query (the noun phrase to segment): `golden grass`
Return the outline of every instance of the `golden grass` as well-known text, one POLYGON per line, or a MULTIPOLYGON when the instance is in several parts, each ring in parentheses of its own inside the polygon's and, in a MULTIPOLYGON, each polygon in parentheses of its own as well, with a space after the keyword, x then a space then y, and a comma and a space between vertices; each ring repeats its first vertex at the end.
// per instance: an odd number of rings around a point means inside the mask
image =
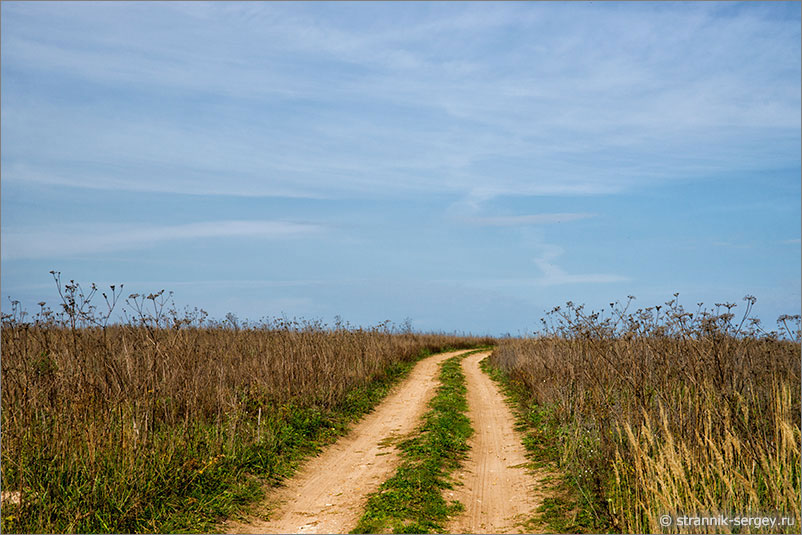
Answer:
MULTIPOLYGON (((733 323, 732 305, 723 305, 727 313, 701 310, 689 315, 673 300, 666 305, 626 314, 626 308, 612 306, 610 315, 588 314, 570 303, 566 310, 555 309, 542 337, 503 340, 493 356, 493 363, 524 384, 537 402, 553 407, 563 435, 560 463, 591 496, 613 531, 636 533, 730 531, 727 527, 662 527, 659 515, 777 515, 792 517, 796 525, 782 529, 798 533, 800 516, 800 344, 761 330, 756 322, 733 323)), ((798 318, 783 317, 780 326, 798 318)), ((747 298, 747 312, 754 298, 747 298)), ((751 528, 762 533, 766 528, 751 528)))

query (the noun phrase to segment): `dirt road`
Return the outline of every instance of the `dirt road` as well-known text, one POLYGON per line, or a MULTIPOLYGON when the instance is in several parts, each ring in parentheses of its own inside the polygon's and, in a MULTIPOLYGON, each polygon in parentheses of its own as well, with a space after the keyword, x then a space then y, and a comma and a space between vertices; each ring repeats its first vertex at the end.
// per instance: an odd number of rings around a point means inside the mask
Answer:
POLYGON ((283 488, 277 489, 269 499, 270 521, 257 521, 250 523, 233 522, 226 526, 230 533, 347 533, 357 524, 369 493, 373 492, 392 475, 398 463, 396 451, 391 443, 393 438, 412 432, 417 425, 438 384, 439 364, 459 352, 437 354, 419 362, 408 377, 371 413, 366 416, 344 437, 328 448, 320 455, 310 460, 283 488))
POLYGON ((523 529, 519 523, 531 518, 542 497, 535 494, 538 480, 547 474, 535 474, 526 468, 527 460, 520 436, 514 429, 514 420, 509 408, 494 382, 479 367, 479 362, 490 354, 486 352, 467 356, 461 366, 466 377, 469 414, 475 432, 469 441, 471 448, 468 459, 458 471, 456 478, 464 484, 456 487, 448 498, 460 500, 466 510, 448 525, 450 533, 520 533, 523 529))
MULTIPOLYGON (((398 464, 397 453, 392 444, 395 438, 412 432, 418 424, 438 384, 439 365, 448 358, 463 351, 435 355, 418 363, 409 376, 375 410, 354 426, 350 433, 326 449, 321 455, 310 460, 281 488, 273 490, 265 505, 270 521, 232 522, 223 527, 231 533, 348 533, 358 522, 369 494, 373 492, 392 475, 398 464)), ((461 364, 466 377, 469 414, 475 432, 470 441, 469 457, 455 475, 462 484, 447 492, 449 499, 456 499, 465 505, 465 511, 448 524, 449 533, 517 533, 523 531, 519 523, 530 518, 542 499, 535 491, 539 477, 549 474, 535 474, 526 468, 527 461, 520 437, 514 429, 514 418, 495 384, 477 365, 489 352, 468 355, 461 364)))

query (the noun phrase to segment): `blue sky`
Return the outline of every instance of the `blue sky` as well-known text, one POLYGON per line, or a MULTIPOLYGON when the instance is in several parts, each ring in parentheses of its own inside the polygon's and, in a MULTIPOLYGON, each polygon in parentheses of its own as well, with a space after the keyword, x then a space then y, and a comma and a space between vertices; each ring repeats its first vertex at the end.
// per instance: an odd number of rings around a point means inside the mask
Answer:
POLYGON ((757 296, 756 311, 770 328, 778 315, 800 313, 801 94, 800 3, 177 3, 3 2, 2 8, 2 308, 7 311, 9 295, 34 311, 37 300, 57 304, 50 269, 82 282, 125 283, 127 292, 174 290, 177 304, 202 307, 218 318, 230 311, 249 319, 281 315, 331 320, 336 314, 356 325, 410 319, 417 329, 517 335, 533 330, 545 311, 568 300, 597 308, 633 293, 639 306, 661 304, 677 291, 686 307, 757 296))

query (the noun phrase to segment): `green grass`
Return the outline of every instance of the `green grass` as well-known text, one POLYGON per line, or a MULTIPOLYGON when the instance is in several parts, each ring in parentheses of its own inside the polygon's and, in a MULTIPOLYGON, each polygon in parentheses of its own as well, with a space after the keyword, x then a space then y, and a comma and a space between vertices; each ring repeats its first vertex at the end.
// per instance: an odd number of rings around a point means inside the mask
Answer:
POLYGON ((467 405, 465 379, 460 366, 461 361, 469 352, 448 359, 442 364, 439 379, 441 383, 425 414, 423 423, 412 437, 400 443, 402 462, 395 474, 382 485, 378 491, 369 497, 364 513, 353 533, 379 533, 391 531, 395 533, 423 533, 444 532, 447 519, 464 508, 457 501, 447 502, 443 496, 443 489, 453 488, 448 474, 459 466, 469 448, 467 441, 473 432, 469 419, 466 415, 467 405))
POLYGON ((556 406, 540 405, 534 402, 524 384, 512 380, 504 371, 493 366, 488 357, 480 362, 481 369, 497 382, 510 403, 516 418, 516 429, 523 434, 522 442, 534 467, 553 471, 557 474, 550 482, 550 488, 546 489, 550 495, 537 510, 537 514, 524 525, 533 530, 544 527, 546 532, 557 533, 600 533, 609 531, 610 525, 605 512, 593 498, 593 494, 583 483, 582 466, 561 463, 560 442, 569 438, 569 433, 564 429, 556 415, 556 406))
POLYGON ((2 532, 205 532, 214 531, 219 521, 262 497, 265 483, 276 484, 293 473, 300 461, 347 432, 350 424, 372 409, 400 379, 406 376, 418 360, 431 354, 424 350, 416 360, 394 363, 372 381, 351 390, 342 402, 328 409, 315 406, 301 407, 288 404, 274 408, 263 415, 261 438, 254 442, 244 443, 234 427, 200 423, 179 435, 166 428, 155 435, 146 454, 133 459, 118 452, 102 450, 91 464, 88 446, 68 463, 50 463, 54 454, 46 450, 24 451, 12 466, 3 466, 4 471, 24 466, 23 473, 15 473, 26 489, 21 507, 11 505, 2 507, 2 532), (120 488, 128 488, 131 492, 121 493, 120 488))

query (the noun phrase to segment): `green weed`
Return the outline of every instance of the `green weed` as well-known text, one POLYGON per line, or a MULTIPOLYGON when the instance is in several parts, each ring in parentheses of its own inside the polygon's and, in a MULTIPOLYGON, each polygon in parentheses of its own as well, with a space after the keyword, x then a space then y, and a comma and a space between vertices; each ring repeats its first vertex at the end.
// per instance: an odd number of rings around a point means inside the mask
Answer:
POLYGON ((454 502, 448 503, 443 496, 443 489, 453 487, 448 475, 458 467, 469 448, 467 442, 473 431, 466 414, 467 406, 465 379, 459 364, 466 353, 448 359, 442 365, 439 377, 441 383, 435 396, 429 404, 430 410, 425 414, 423 423, 414 436, 400 443, 402 462, 395 475, 386 481, 377 492, 369 497, 364 513, 353 533, 381 533, 391 531, 395 533, 421 533, 444 532, 446 519, 463 509, 462 503, 454 502))

